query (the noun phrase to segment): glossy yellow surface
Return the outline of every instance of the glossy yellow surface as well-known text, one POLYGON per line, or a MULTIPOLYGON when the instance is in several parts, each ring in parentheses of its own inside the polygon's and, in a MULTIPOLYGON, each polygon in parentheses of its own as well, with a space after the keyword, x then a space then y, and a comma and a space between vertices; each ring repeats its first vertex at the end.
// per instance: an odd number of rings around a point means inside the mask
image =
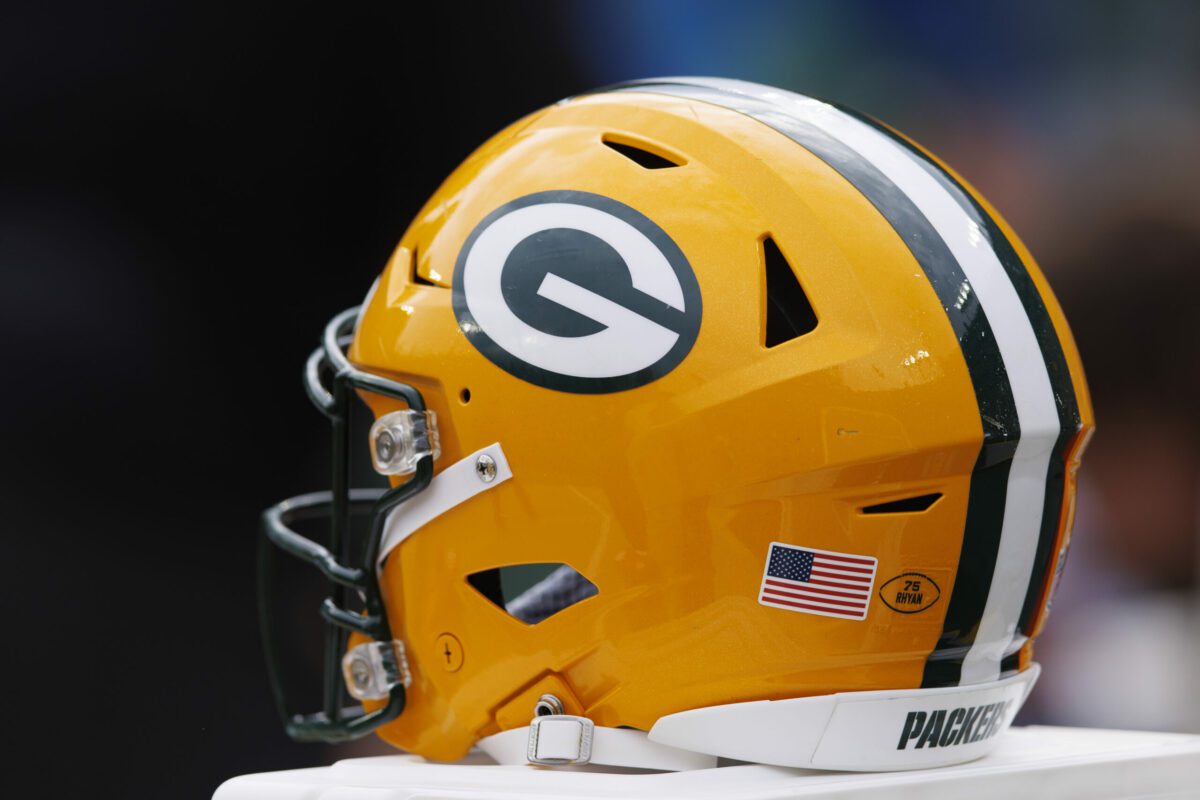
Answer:
MULTIPOLYGON (((931 285, 896 232, 857 190, 822 161, 757 121, 713 105, 647 94, 600 94, 566 102, 514 124, 475 152, 438 190, 405 234, 364 314, 350 356, 358 365, 416 384, 438 415, 442 450, 438 470, 483 446, 500 441, 515 477, 426 525, 390 556, 381 579, 395 634, 407 644, 414 678, 407 710, 380 734, 398 746, 437 759, 458 758, 478 737, 527 723, 538 695, 549 690, 600 725, 649 728, 660 715, 716 703, 920 685, 925 660, 940 632, 959 557, 969 483, 982 438, 978 409, 959 345, 931 285), (668 375, 639 388, 610 394, 559 393, 516 379, 484 358, 458 330, 448 288, 461 244, 480 220, 503 203, 534 192, 566 188, 607 195, 649 216, 679 245, 695 271, 704 301, 703 325, 691 353, 668 375), (918 615, 891 613, 876 596, 864 622, 786 612, 756 602, 765 559, 771 541, 878 557, 878 585, 901 572, 919 571, 938 582, 944 600, 918 615), (465 575, 500 565, 567 562, 599 587, 599 593, 534 626, 512 619, 468 585, 465 575), (770 349, 763 346, 765 291, 761 248, 771 235, 799 275, 820 320, 815 331, 770 349), (600 143, 605 134, 686 160, 679 168, 647 171, 600 143), (945 495, 925 513, 864 517, 862 506, 932 491, 945 495), (461 667, 444 670, 438 639, 449 633, 461 644, 461 667), (413 283, 414 271, 435 285, 413 283)), ((1065 345, 1088 429, 1092 419, 1079 360, 1060 310, 1023 249, 1065 345)), ((368 397, 376 415, 393 409, 386 400, 368 397)))

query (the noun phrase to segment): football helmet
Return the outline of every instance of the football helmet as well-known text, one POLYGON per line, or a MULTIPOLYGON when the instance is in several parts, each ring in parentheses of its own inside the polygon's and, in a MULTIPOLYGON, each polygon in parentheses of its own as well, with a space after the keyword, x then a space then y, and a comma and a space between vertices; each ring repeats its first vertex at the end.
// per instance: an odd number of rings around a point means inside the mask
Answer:
POLYGON ((459 759, 476 744, 501 762, 681 769, 714 765, 716 757, 827 769, 900 769, 960 762, 986 753, 1015 715, 1039 671, 1031 655, 1071 538, 1077 464, 1094 423, 1082 366, 1063 313, 1027 249, 975 190, 918 145, 880 123, 822 100, 731 79, 671 78, 626 83, 568 99, 510 125, 465 160, 420 211, 362 305, 334 317, 304 373, 309 396, 334 425, 333 490, 288 500, 265 512, 260 602, 276 696, 288 730, 297 739, 337 741, 368 733, 433 760, 459 759), (273 545, 314 564, 334 586, 319 612, 327 627, 323 710, 299 716, 288 702, 271 606, 273 545), (362 445, 391 487, 380 492, 350 488, 350 457, 362 445), (297 518, 329 516, 330 546, 299 535, 297 518), (369 515, 365 544, 350 551, 347 520, 356 509, 369 515), (356 397, 375 419, 364 442, 347 420, 356 397))

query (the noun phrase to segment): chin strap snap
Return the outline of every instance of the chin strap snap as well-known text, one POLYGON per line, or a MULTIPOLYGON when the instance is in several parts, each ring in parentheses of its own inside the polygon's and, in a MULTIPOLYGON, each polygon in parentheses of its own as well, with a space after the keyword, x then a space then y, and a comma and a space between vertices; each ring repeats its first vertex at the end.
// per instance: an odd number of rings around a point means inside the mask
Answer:
POLYGON ((590 763, 595 729, 594 722, 584 717, 565 715, 547 715, 534 718, 528 727, 527 748, 526 756, 529 763, 548 766, 590 763))
POLYGON ((645 733, 638 730, 597 726, 588 718, 562 714, 550 714, 534 718, 529 726, 510 730, 481 739, 477 745, 499 764, 532 764, 542 766, 596 765, 669 771, 680 771, 716 767, 716 757, 684 750, 650 741, 645 733))

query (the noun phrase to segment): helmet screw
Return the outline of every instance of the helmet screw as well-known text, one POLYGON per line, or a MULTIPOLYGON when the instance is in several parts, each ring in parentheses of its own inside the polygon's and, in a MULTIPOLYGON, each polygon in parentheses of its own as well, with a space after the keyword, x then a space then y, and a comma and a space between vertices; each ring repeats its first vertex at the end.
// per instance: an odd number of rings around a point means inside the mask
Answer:
POLYGON ((394 437, 390 431, 385 430, 376 438, 375 445, 376 453, 378 461, 382 464, 390 464, 396 453, 396 442, 394 437))
POLYGON ((489 483, 496 479, 497 469, 496 463, 493 458, 486 454, 482 454, 478 458, 475 465, 475 470, 480 480, 485 483, 489 483))
POLYGON ((556 696, 552 694, 543 694, 536 703, 534 711, 535 717, 541 717, 555 715, 562 715, 564 712, 564 706, 561 700, 556 696))
POLYGON ((372 681, 370 665, 364 660, 360 658, 355 658, 350 668, 350 676, 356 688, 362 691, 369 689, 372 681))

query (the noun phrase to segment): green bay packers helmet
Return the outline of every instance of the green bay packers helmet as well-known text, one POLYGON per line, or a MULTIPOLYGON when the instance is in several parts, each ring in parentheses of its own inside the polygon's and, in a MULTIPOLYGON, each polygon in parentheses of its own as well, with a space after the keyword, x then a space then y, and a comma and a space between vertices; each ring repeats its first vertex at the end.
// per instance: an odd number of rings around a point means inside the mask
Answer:
POLYGON ((1071 536, 1077 464, 1094 422, 1080 359, 1061 309, 1026 248, 973 188, 916 144, 882 124, 827 103, 752 82, 674 77, 623 84, 564 101, 512 124, 467 158, 418 213, 363 305, 335 317, 305 373, 309 396, 334 424, 334 490, 290 499, 265 513, 266 541, 317 566, 334 587, 319 613, 328 627, 324 710, 299 716, 282 689, 291 664, 274 648, 270 545, 263 555, 263 616, 277 695, 288 729, 296 738, 335 741, 369 733, 429 759, 456 760, 477 745, 500 762, 680 769, 713 766, 717 757, 823 769, 898 769, 954 763, 984 755, 1015 716, 1039 671, 1032 654, 1071 536), (350 488, 350 457, 361 446, 391 486, 383 492, 350 488), (318 545, 295 530, 304 515, 332 518, 332 545, 318 545), (370 521, 364 546, 350 548, 346 520, 358 510, 370 521), (360 399, 371 411, 370 434, 353 436, 348 409, 360 399))

